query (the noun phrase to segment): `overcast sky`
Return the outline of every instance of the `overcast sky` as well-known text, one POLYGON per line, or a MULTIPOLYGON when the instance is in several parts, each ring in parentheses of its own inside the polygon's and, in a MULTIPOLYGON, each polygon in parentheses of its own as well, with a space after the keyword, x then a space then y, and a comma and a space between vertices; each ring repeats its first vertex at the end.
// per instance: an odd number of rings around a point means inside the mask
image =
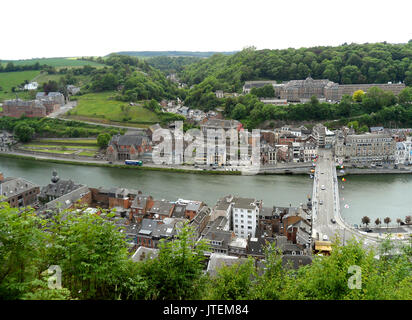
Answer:
POLYGON ((344 43, 386 42, 393 43, 405 43, 412 38, 412 0, 338 0, 234 0, 114 0, 108 1, 72 0, 68 1, 52 0, 0 0, 0 59, 22 59, 48 57, 101 56, 118 51, 153 51, 170 50, 193 51, 234 51, 252 45, 260 49, 268 48, 275 49, 307 47, 319 45, 338 45, 344 43))

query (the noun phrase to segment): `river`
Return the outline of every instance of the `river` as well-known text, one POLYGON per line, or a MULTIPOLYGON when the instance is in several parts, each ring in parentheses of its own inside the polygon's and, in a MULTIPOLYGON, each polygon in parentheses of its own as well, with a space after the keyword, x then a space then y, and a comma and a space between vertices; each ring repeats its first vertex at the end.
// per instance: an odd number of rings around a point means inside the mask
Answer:
MULTIPOLYGON (((296 206, 305 202, 312 193, 313 180, 306 175, 266 175, 246 176, 210 175, 129 169, 69 165, 19 159, 5 158, 0 157, 0 171, 7 177, 22 177, 42 186, 50 182, 52 170, 56 169, 61 179, 71 179, 75 182, 85 184, 91 187, 123 187, 139 190, 158 199, 176 200, 179 198, 195 200, 202 200, 210 206, 214 205, 219 198, 229 194, 245 197, 252 197, 258 199, 262 199, 265 207, 280 206, 296 206)), ((363 216, 369 216, 372 225, 378 216, 382 221, 387 216, 392 219, 392 225, 396 224, 396 218, 404 219, 406 215, 412 215, 412 175, 386 175, 369 175, 347 176, 345 182, 340 181, 340 200, 342 217, 350 224, 360 224, 363 216)))

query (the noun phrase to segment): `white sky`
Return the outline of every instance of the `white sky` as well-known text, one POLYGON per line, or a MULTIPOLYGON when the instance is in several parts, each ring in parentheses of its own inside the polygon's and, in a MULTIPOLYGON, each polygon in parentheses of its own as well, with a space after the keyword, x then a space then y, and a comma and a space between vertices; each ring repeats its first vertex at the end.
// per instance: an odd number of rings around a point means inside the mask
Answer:
POLYGON ((257 0, 143 0, 92 1, 88 0, 0 0, 0 59, 21 59, 47 57, 82 56, 100 56, 119 51, 157 51, 164 50, 199 51, 234 51, 252 45, 260 49, 268 48, 273 49, 306 47, 320 45, 338 45, 344 43, 358 43, 386 41, 390 43, 405 43, 412 38, 412 0, 406 0, 257 0))

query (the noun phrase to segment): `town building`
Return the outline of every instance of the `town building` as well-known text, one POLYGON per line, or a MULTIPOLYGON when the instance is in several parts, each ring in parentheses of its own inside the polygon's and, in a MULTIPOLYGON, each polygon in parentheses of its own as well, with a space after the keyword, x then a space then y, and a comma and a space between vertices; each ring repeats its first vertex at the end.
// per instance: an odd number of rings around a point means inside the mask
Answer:
POLYGON ((262 206, 262 201, 258 201, 252 198, 248 198, 234 197, 232 201, 232 219, 233 229, 236 236, 242 238, 255 237, 256 228, 258 221, 259 212, 262 206))
POLYGON ((399 164, 408 165, 412 164, 412 144, 411 137, 407 137, 409 138, 405 141, 399 142, 396 143, 395 164, 399 164))
POLYGON ((377 134, 365 133, 367 134, 355 135, 339 135, 336 142, 335 151, 336 157, 346 162, 358 164, 385 163, 395 163, 396 143, 390 134, 377 134))
POLYGON ((209 221, 203 232, 201 236, 202 239, 206 240, 209 244, 211 252, 209 253, 219 253, 223 254, 228 255, 229 251, 229 245, 235 237, 235 234, 231 231, 228 230, 229 221, 223 216, 219 216, 213 221, 209 221))
POLYGON ((53 102, 61 106, 65 104, 65 98, 63 94, 59 92, 47 92, 49 93, 43 92, 38 92, 36 95, 36 100, 48 100, 53 102))
POLYGON ((167 201, 162 199, 163 200, 154 200, 152 206, 148 211, 149 216, 154 219, 161 220, 171 217, 174 209, 175 203, 167 201))
POLYGON ((31 82, 29 83, 24 85, 23 89, 25 90, 29 90, 29 91, 33 90, 37 90, 38 87, 38 83, 36 82, 31 82))
POLYGON ((37 185, 25 179, 21 178, 6 177, 6 179, 0 171, 0 194, 2 198, 1 202, 6 202, 12 207, 17 208, 37 204, 37 196, 40 192, 40 187, 37 185))
POLYGON ((67 87, 66 87, 69 94, 71 95, 75 95, 80 92, 80 88, 73 85, 67 85, 67 87))
POLYGON ((203 164, 226 165, 230 159, 230 151, 231 143, 234 143, 235 139, 231 140, 229 134, 227 134, 229 130, 233 130, 233 133, 237 133, 242 127, 242 124, 236 120, 209 119, 200 125, 200 128, 204 139, 203 144, 205 145, 199 147, 202 152, 197 152, 195 162, 199 164, 203 164))
POLYGON ((152 151, 152 147, 151 143, 149 139, 146 135, 136 134, 122 135, 118 134, 118 135, 113 136, 107 148, 106 154, 109 161, 115 161, 134 160, 138 159, 142 157, 144 153, 152 151))
POLYGON ((46 186, 42 187, 39 195, 38 196, 39 201, 44 204, 48 202, 52 201, 58 198, 79 188, 85 187, 83 185, 74 183, 71 179, 67 180, 61 180, 58 175, 56 170, 53 170, 52 174, 51 183, 46 186))
POLYGON ((185 223, 185 219, 169 218, 163 220, 149 219, 144 218, 142 222, 136 233, 136 242, 138 246, 142 246, 150 248, 158 248, 159 243, 161 239, 172 240, 176 236, 178 232, 185 223))
POLYGON ((14 117, 18 118, 23 116, 30 117, 45 117, 47 114, 47 110, 43 103, 39 100, 34 100, 26 101, 19 99, 15 99, 13 100, 5 100, 2 107, 3 109, 1 113, 2 116, 10 117, 14 117))

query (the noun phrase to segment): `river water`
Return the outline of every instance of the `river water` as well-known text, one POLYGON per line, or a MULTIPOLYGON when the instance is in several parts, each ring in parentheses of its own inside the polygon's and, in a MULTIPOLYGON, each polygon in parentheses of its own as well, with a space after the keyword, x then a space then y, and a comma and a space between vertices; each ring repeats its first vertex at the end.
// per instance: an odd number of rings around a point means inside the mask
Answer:
MULTIPOLYGON (((195 200, 202 200, 210 206, 214 205, 219 198, 229 194, 245 197, 262 199, 265 207, 280 206, 296 206, 307 201, 308 196, 312 195, 313 180, 306 175, 266 175, 246 176, 210 175, 129 169, 68 165, 29 160, 5 158, 0 158, 0 171, 7 177, 23 177, 41 186, 46 185, 50 182, 52 170, 56 169, 61 179, 71 179, 75 182, 85 184, 91 187, 123 187, 139 190, 158 199, 176 200, 179 198, 195 200)), ((382 221, 388 215, 396 225, 396 220, 412 214, 412 175, 361 175, 357 176, 347 176, 345 182, 339 182, 345 189, 339 188, 342 217, 350 224, 360 224, 362 217, 366 215, 371 219, 372 224, 378 216, 382 221), (346 203, 350 208, 345 208, 346 203)))

